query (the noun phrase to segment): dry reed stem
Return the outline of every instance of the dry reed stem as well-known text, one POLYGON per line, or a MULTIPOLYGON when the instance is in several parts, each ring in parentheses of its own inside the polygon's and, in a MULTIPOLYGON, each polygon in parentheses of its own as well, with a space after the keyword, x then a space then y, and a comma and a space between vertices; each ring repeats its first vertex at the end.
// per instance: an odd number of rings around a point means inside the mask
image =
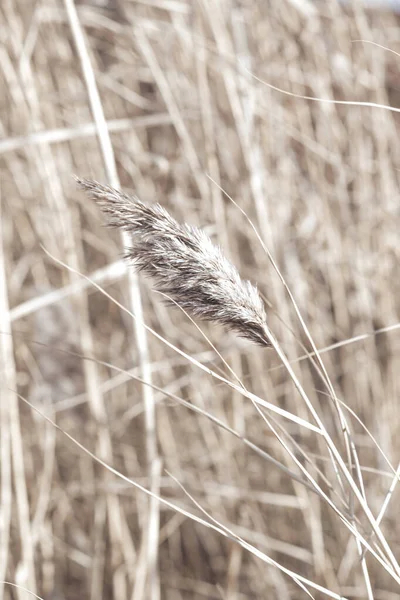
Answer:
MULTIPOLYGON (((1 401, 0 416, 1 438, 1 528, 0 597, 4 598, 5 590, 4 583, 8 567, 10 546, 10 532, 12 508, 15 504, 18 517, 18 525, 21 541, 21 556, 16 568, 16 577, 19 582, 25 584, 34 594, 36 590, 36 579, 34 561, 34 544, 30 519, 24 447, 19 403, 16 391, 17 385, 17 379, 9 307, 7 278, 5 265, 4 230, 0 227, 0 330, 2 334, 2 339, 0 347, 0 391, 1 401)), ((18 597, 24 600, 30 596, 25 592, 18 590, 18 597)), ((0 194, 0 223, 3 213, 3 200, 0 194)))
MULTIPOLYGON (((92 110, 96 125, 98 137, 105 167, 110 183, 114 185, 119 185, 119 181, 113 149, 93 69, 83 33, 76 10, 74 0, 64 0, 73 35, 79 56, 92 110)), ((149 504, 148 511, 148 522, 143 525, 142 547, 141 554, 147 558, 144 563, 144 575, 141 589, 135 587, 140 578, 136 579, 132 600, 140 600, 148 594, 156 600, 158 600, 160 593, 159 589, 158 558, 159 509, 156 501, 152 500, 149 504)), ((152 487, 157 487, 157 466, 159 462, 158 456, 155 405, 151 386, 144 386, 143 391, 145 403, 146 447, 149 477, 154 481, 152 487)), ((135 336, 143 376, 146 382, 151 383, 151 371, 149 367, 149 355, 146 331, 142 323, 142 306, 140 286, 137 278, 132 274, 129 278, 130 288, 130 301, 139 317, 135 324, 135 336)), ((119 541, 123 547, 121 520, 119 502, 113 495, 108 495, 110 535, 114 536, 114 529, 111 523, 116 517, 119 522, 117 534, 119 541)), ((107 430, 103 428, 100 440, 103 444, 106 459, 110 460, 112 453, 112 446, 111 439, 107 430)), ((102 399, 98 406, 101 413, 101 421, 105 422, 106 416, 104 403, 102 399)), ((92 598, 98 598, 100 590, 93 589, 92 598)), ((126 239, 122 233, 122 243, 126 245, 126 239)))

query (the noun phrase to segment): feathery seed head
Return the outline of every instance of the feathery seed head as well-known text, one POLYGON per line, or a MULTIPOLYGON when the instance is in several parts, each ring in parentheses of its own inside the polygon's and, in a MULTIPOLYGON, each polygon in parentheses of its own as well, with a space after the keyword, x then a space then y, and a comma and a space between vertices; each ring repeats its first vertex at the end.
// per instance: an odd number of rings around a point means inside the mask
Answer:
POLYGON ((165 294, 190 314, 204 320, 219 323, 232 330, 241 336, 265 347, 271 346, 266 331, 266 317, 264 304, 256 288, 248 281, 243 281, 235 267, 228 261, 219 247, 214 245, 206 234, 198 228, 185 224, 180 224, 159 204, 148 206, 135 197, 131 197, 110 187, 89 180, 77 179, 78 184, 93 198, 107 216, 109 225, 129 232, 132 237, 132 245, 126 250, 126 257, 141 271, 152 279, 156 290, 165 294))

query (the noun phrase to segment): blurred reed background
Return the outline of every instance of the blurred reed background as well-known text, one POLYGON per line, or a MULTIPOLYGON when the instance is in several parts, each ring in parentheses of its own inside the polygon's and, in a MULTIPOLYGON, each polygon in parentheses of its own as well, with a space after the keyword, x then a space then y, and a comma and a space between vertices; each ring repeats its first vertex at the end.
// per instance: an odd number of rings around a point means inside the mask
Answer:
POLYGON ((126 0, 122 1, 2 0, 0 10, 0 182, 1 204, 0 299, 1 384, 0 599, 31 599, 29 592, 2 582, 10 581, 48 600, 111 600, 294 599, 310 597, 279 565, 324 589, 302 583, 314 597, 400 599, 398 494, 394 475, 399 455, 400 289, 399 114, 363 102, 400 108, 400 57, 367 41, 400 51, 399 18, 388 6, 371 12, 359 2, 295 0, 126 0), (165 306, 146 280, 129 272, 122 261, 123 241, 116 231, 106 229, 98 209, 77 187, 72 174, 131 190, 146 203, 161 202, 177 220, 202 227, 238 268, 242 276, 257 284, 267 303, 268 323, 294 371, 291 377, 276 351, 247 344, 213 324, 200 327, 236 375, 183 312, 165 306), (245 547, 149 497, 101 465, 43 418, 43 413, 105 463, 146 488, 209 522, 208 514, 263 553, 259 558, 245 547), (310 423, 316 424, 292 380, 296 375, 364 499, 365 507, 344 477, 322 435, 251 401, 251 394, 310 423), (313 348, 286 290, 242 210, 249 217, 276 262, 318 349, 334 346, 321 355, 333 389, 303 354, 313 348), (304 485, 306 470, 354 529, 349 528, 313 485, 304 485), (343 408, 350 430, 343 436, 338 403, 343 400, 359 419, 343 408), (136 321, 80 274, 84 274, 140 319, 136 321), (354 102, 354 106, 307 100, 285 93, 354 102), (355 529, 381 559, 357 546, 355 529), (170 343, 166 344, 141 326, 141 309, 145 323, 170 343), (235 383, 234 388, 208 374, 207 368, 235 383), (380 511, 382 539, 371 531, 380 511), (145 386, 131 378, 137 375, 157 387, 145 386), (197 407, 198 413, 179 403, 178 397, 197 407), (209 415, 237 433, 222 429, 209 415))

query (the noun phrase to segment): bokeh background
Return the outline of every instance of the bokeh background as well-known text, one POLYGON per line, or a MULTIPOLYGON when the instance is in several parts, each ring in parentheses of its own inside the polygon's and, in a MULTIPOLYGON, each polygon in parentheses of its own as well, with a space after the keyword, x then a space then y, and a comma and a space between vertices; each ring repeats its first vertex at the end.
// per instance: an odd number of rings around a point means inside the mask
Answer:
MULTIPOLYGON (((399 114, 361 102, 400 108, 400 50, 399 3, 292 0, 126 0, 120 1, 2 0, 0 8, 0 177, 1 223, 0 278, 1 406, 0 599, 31 599, 30 593, 3 583, 10 580, 49 600, 109 600, 295 599, 308 597, 292 579, 225 538, 148 497, 101 466, 43 417, 43 413, 100 459, 143 486, 207 519, 176 481, 213 517, 282 565, 348 599, 369 598, 354 538, 330 508, 316 495, 230 433, 171 398, 176 395, 217 418, 300 476, 296 464, 248 399, 207 374, 143 328, 80 274, 90 277, 127 309, 142 312, 145 323, 188 355, 231 380, 231 374, 205 337, 181 311, 166 307, 147 281, 129 274, 122 260, 123 248, 119 233, 105 228, 97 207, 76 187, 73 174, 115 184, 149 202, 159 201, 179 220, 203 227, 238 267, 243 276, 257 283, 268 304, 269 324, 326 427, 345 458, 338 418, 324 385, 309 360, 298 360, 310 346, 286 291, 241 208, 251 220, 281 270, 318 349, 335 346, 321 355, 337 394, 362 420, 395 468, 399 457, 400 273, 399 114), (349 105, 307 100, 299 96, 355 102, 349 105), (141 386, 132 376, 143 376, 158 389, 141 386)), ((202 325, 202 330, 250 392, 303 418, 311 418, 275 352, 245 344, 218 327, 202 325)), ((377 516, 394 475, 359 421, 350 416, 353 438, 359 454, 368 505, 377 516)), ((338 488, 326 448, 312 433, 275 416, 275 424, 296 456, 325 486, 324 477, 338 488)), ((366 557, 375 600, 400 599, 400 585, 370 556, 366 557)), ((382 519, 382 529, 395 555, 400 551, 397 487, 382 519)), ((328 597, 314 589, 313 598, 328 597)))

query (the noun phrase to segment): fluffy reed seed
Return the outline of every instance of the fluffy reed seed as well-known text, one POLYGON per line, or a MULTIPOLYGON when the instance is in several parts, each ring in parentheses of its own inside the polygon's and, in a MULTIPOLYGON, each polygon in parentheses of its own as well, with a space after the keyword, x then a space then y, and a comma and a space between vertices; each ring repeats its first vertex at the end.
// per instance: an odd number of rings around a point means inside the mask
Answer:
POLYGON ((180 224, 159 204, 147 205, 138 199, 92 180, 77 179, 78 183, 99 206, 106 215, 110 226, 130 232, 133 244, 126 250, 125 256, 139 270, 152 279, 155 290, 163 293, 194 317, 221 324, 241 336, 259 345, 266 347, 271 346, 266 330, 266 316, 264 304, 256 287, 249 282, 241 279, 237 270, 203 231, 186 223, 180 224))

